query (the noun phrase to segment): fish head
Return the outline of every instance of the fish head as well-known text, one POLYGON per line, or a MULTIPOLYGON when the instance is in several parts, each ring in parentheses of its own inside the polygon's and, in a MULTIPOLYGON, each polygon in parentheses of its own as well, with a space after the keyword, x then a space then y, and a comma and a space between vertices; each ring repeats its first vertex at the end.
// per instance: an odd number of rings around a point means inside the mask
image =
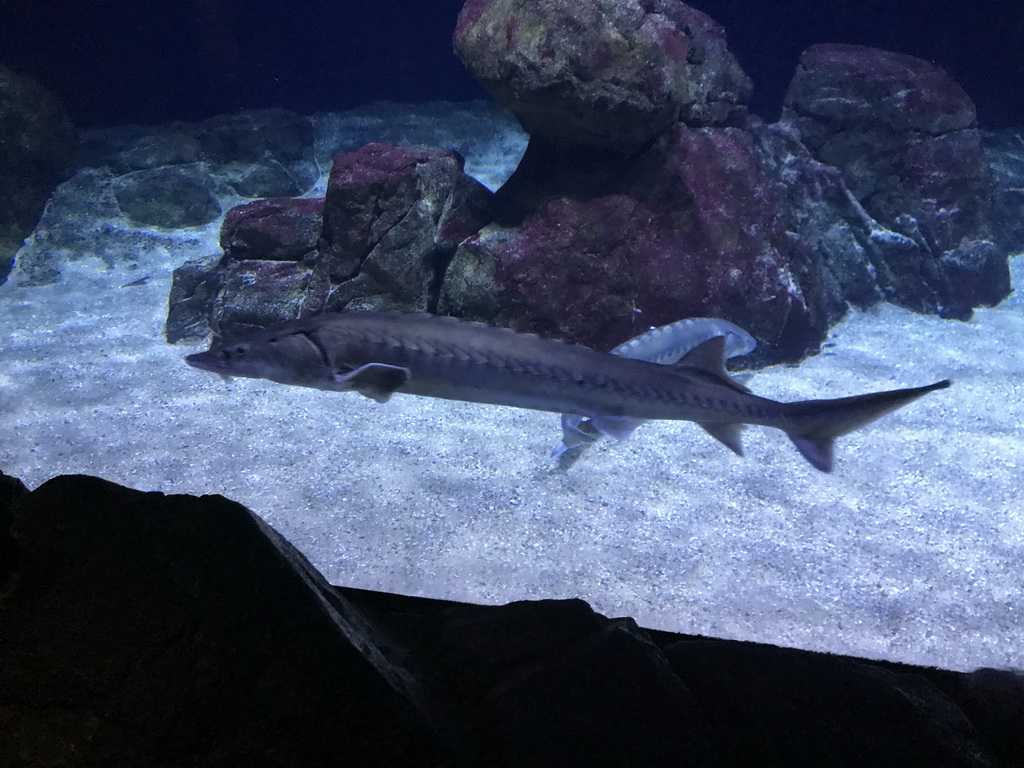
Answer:
POLYGON ((277 335, 264 334, 245 339, 214 343, 208 351, 187 355, 184 360, 192 367, 230 377, 261 378, 285 384, 323 388, 332 380, 332 374, 319 347, 304 333, 286 333, 277 335))

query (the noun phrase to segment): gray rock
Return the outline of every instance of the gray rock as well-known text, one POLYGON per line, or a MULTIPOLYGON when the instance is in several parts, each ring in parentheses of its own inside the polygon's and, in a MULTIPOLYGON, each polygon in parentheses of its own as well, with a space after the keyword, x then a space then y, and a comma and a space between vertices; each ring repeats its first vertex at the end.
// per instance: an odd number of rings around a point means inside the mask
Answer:
POLYGON ((0 64, 0 284, 5 282, 13 266, 14 256, 37 223, 47 200, 60 182, 67 178, 77 143, 73 128, 60 102, 41 85, 31 78, 19 75, 0 64))
POLYGON ((223 287, 224 277, 217 267, 221 260, 221 254, 215 254, 207 258, 188 261, 173 271, 168 301, 168 314, 165 326, 165 337, 168 343, 183 341, 199 342, 211 333, 211 320, 214 315, 215 302, 223 287))
POLYGON ((114 193, 115 176, 109 169, 84 168, 57 188, 46 205, 39 224, 18 254, 17 264, 20 276, 27 284, 42 285, 58 280, 66 263, 93 257, 108 266, 143 266, 146 255, 151 251, 190 242, 178 233, 126 227, 114 193))
POLYGON ((113 192, 121 212, 134 224, 142 226, 153 226, 171 229, 201 226, 217 219, 222 214, 214 184, 202 164, 190 164, 163 167, 126 173, 113 181, 113 192))
POLYGON ((314 157, 314 133, 310 122, 303 116, 282 109, 251 110, 233 115, 215 116, 197 126, 197 136, 202 148, 202 156, 210 165, 213 174, 230 185, 240 196, 256 198, 300 195, 308 190, 321 175, 314 157))

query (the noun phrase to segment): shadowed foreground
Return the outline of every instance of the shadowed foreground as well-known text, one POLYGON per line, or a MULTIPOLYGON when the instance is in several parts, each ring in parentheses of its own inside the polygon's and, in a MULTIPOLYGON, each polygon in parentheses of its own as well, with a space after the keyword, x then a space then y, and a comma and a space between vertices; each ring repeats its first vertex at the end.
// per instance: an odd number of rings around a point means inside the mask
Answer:
POLYGON ((284 539, 243 507, 218 496, 195 497, 142 493, 86 476, 60 476, 30 493, 17 481, 0 475, 0 731, 0 754, 20 766, 139 765, 507 765, 904 766, 1020 766, 1024 681, 1013 673, 984 670, 965 674, 645 630, 630 619, 605 619, 579 600, 525 602, 489 608, 332 587, 284 539))

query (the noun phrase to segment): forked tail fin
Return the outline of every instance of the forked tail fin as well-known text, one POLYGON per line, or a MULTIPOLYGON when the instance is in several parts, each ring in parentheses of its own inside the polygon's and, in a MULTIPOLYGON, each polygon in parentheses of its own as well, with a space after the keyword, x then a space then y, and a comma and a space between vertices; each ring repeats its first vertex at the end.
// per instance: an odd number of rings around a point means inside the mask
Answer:
POLYGON ((785 431, 805 459, 816 468, 824 472, 831 472, 833 464, 834 442, 837 438, 868 424, 932 391, 948 388, 951 384, 948 379, 927 386, 880 392, 837 399, 801 401, 787 404, 787 415, 796 423, 785 431))

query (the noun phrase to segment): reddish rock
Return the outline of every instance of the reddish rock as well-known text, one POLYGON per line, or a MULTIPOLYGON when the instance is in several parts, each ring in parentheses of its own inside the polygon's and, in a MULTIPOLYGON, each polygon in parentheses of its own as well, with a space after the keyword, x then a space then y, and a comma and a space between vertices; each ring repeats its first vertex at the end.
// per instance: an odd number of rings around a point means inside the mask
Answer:
POLYGON ((849 189, 874 220, 910 240, 905 259, 888 263, 894 274, 907 286, 895 301, 915 310, 959 318, 969 317, 974 306, 995 304, 1009 294, 1010 284, 1005 255, 994 246, 991 225, 993 191, 980 135, 976 128, 974 106, 967 94, 939 67, 917 58, 864 47, 845 45, 817 45, 805 52, 787 95, 782 122, 797 134, 817 160, 839 168, 849 189))
POLYGON ((175 271, 165 332, 169 341, 200 337, 212 330, 216 335, 230 337, 254 327, 324 312, 352 308, 434 310, 442 274, 458 244, 484 226, 490 213, 492 192, 464 173, 462 157, 448 149, 370 144, 335 158, 325 199, 271 198, 236 207, 226 215, 221 235, 222 257, 187 264, 175 271))
POLYGON ((803 116, 850 125, 856 122, 901 132, 918 131, 934 135, 974 127, 976 120, 975 106, 969 96, 943 69, 925 60, 902 54, 857 45, 823 44, 810 47, 801 56, 799 66, 786 98, 787 107, 803 116))
POLYGON ((752 149, 750 134, 738 129, 694 129, 679 125, 670 137, 640 160, 609 171, 617 180, 597 178, 573 158, 559 164, 560 153, 533 144, 510 183, 505 214, 520 206, 525 213, 500 219, 461 246, 446 275, 440 310, 486 318, 501 324, 607 349, 642 331, 689 316, 718 316, 736 322, 762 340, 763 354, 773 359, 798 359, 817 346, 828 327, 820 302, 820 282, 800 244, 788 237, 776 220, 774 194, 752 149))
POLYGON ((695 126, 735 123, 742 119, 751 90, 750 82, 726 47, 723 29, 704 14, 675 0, 557 0, 541 3, 524 0, 472 0, 463 7, 455 33, 455 49, 469 70, 522 124, 529 133, 555 142, 632 152, 650 143, 679 119, 695 126))
MULTIPOLYGON (((404 249, 414 241, 419 245, 402 258, 408 264, 412 260, 423 281, 430 279, 437 250, 449 250, 483 226, 491 192, 463 172, 463 159, 451 150, 429 147, 399 147, 383 144, 368 144, 358 150, 335 157, 327 189, 320 249, 321 257, 329 261, 332 281, 338 283, 353 278, 366 266, 373 272, 376 261, 393 261, 387 254, 404 249)), ((417 285, 403 287, 418 294, 423 287, 418 279, 417 285)))
POLYGON ((324 202, 322 198, 299 199, 289 198, 269 198, 234 207, 228 212, 222 225, 220 243, 226 256, 234 260, 256 259, 271 260, 298 260, 316 249, 320 237, 324 202))
POLYGON ((323 313, 329 294, 329 287, 323 268, 314 261, 305 263, 292 261, 246 260, 221 263, 218 269, 220 289, 210 313, 210 326, 216 336, 237 337, 257 328, 298 318, 323 313))

